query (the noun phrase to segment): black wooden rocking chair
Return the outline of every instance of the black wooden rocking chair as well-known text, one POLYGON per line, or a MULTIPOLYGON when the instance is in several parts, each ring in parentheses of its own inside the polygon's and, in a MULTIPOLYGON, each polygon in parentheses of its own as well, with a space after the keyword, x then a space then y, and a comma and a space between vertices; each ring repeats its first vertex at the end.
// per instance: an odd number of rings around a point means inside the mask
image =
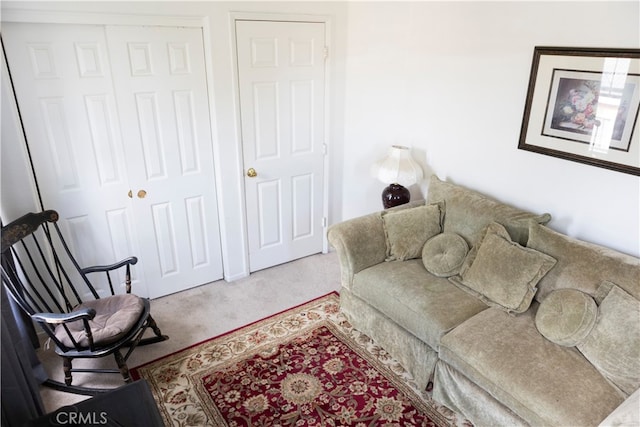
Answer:
POLYGON ((56 353, 63 358, 64 383, 50 379, 45 384, 57 389, 81 394, 94 395, 108 390, 101 388, 85 387, 72 385, 72 372, 120 373, 126 382, 132 382, 126 362, 136 346, 162 341, 168 338, 162 334, 150 314, 150 304, 148 299, 131 294, 131 265, 137 264, 137 258, 131 257, 111 265, 81 268, 73 256, 59 229, 57 212, 49 210, 39 213, 29 213, 2 228, 1 244, 2 258, 2 281, 7 291, 23 311, 41 326, 56 347, 56 353), (118 369, 72 369, 72 360, 76 358, 99 358, 114 354, 118 369), (110 294, 102 297, 88 278, 93 273, 107 274, 103 279, 108 285, 110 294), (114 290, 112 279, 123 266, 126 293, 118 294, 114 290), (141 338, 147 329, 151 328, 156 336, 141 338), (121 347, 129 347, 125 355, 121 353, 121 347))

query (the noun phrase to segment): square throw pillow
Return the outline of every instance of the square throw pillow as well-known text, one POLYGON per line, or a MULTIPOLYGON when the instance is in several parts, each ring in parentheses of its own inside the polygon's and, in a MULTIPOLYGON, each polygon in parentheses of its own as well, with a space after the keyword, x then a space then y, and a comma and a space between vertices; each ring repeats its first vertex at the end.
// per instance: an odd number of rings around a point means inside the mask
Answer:
MULTIPOLYGON (((588 360, 610 381, 614 384, 627 396, 640 387, 640 302, 616 285, 604 281, 600 289, 610 289, 599 306, 597 318, 594 326, 588 336, 576 346, 588 360)), ((596 300, 600 299, 596 294, 596 300)))
POLYGON ((438 234, 442 231, 442 221, 444 213, 444 208, 442 204, 438 203, 405 209, 386 211, 382 213, 383 224, 387 240, 387 261, 398 260, 406 260, 421 257, 424 244, 432 237, 438 234))
POLYGON ((496 306, 510 313, 523 313, 528 309, 537 289, 536 284, 556 263, 555 259, 547 255, 529 248, 524 247, 512 241, 506 229, 501 225, 495 222, 488 225, 477 244, 469 253, 459 275, 449 278, 452 282, 464 290, 474 295, 490 306, 496 306))

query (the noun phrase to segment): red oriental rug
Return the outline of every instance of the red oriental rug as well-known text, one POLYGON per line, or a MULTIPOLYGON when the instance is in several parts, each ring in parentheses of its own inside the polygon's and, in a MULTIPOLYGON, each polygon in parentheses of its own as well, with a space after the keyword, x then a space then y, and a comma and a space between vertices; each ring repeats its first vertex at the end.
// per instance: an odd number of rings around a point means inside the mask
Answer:
POLYGON ((353 329, 339 311, 339 297, 334 293, 295 308, 133 369, 133 379, 145 378, 150 384, 166 425, 187 426, 408 426, 449 426, 453 420, 446 409, 434 404, 427 395, 414 387, 408 374, 380 348, 367 337, 353 329))

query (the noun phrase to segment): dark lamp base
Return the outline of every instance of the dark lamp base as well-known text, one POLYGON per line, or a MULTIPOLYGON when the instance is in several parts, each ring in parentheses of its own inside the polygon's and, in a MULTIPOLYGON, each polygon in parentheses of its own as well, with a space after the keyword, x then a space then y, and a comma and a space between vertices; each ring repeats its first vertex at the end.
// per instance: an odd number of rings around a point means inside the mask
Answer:
POLYGON ((384 208, 387 209, 396 206, 408 203, 410 200, 410 193, 408 189, 403 186, 399 184, 391 184, 383 190, 382 195, 382 200, 384 208))

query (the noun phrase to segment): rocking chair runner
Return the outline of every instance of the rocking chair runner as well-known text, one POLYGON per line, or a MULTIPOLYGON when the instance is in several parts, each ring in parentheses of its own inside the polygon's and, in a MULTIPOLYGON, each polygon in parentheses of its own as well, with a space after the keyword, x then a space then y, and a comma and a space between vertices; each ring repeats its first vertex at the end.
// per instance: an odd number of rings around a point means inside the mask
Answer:
POLYGON ((131 265, 137 264, 137 258, 131 257, 111 265, 80 268, 64 240, 57 223, 58 215, 54 210, 38 213, 29 213, 2 228, 1 246, 2 256, 2 281, 7 291, 23 311, 41 326, 56 347, 56 353, 62 357, 65 377, 65 384, 49 379, 45 384, 60 390, 92 395, 108 390, 72 385, 72 372, 121 373, 125 382, 132 382, 126 362, 136 346, 166 340, 150 314, 150 300, 131 294, 131 265), (76 358, 99 358, 114 354, 118 369, 72 369, 72 360, 76 358), (101 297, 87 275, 95 273, 105 273, 110 295, 101 297), (116 294, 112 281, 116 271, 124 267, 125 294, 116 294), (156 336, 142 338, 147 328, 151 328, 156 336), (123 357, 121 347, 130 347, 123 357))

